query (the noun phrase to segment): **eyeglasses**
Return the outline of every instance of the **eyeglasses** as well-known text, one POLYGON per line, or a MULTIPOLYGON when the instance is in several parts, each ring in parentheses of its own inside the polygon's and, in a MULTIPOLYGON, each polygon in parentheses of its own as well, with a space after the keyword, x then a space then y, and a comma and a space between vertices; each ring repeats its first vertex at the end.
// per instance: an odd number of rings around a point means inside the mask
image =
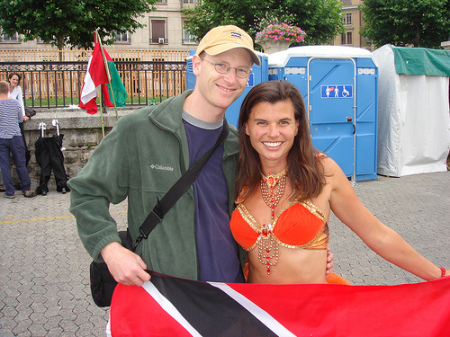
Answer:
POLYGON ((248 67, 243 66, 237 67, 231 67, 230 64, 224 61, 219 61, 215 63, 212 62, 206 59, 202 59, 213 65, 216 71, 221 74, 225 74, 229 73, 230 69, 235 69, 235 73, 238 78, 245 78, 249 77, 249 76, 252 71, 252 69, 248 67))

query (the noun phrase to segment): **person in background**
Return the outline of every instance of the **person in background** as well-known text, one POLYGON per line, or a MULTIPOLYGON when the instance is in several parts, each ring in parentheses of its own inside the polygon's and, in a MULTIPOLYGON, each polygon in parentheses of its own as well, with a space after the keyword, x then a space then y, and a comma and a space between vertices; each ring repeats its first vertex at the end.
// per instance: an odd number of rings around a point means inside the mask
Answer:
POLYGON ((230 225, 231 232, 240 246, 248 252, 248 283, 279 284, 345 283, 345 280, 328 280, 323 272, 327 262, 327 250, 329 239, 328 219, 331 211, 364 241, 368 247, 388 261, 427 281, 449 275, 449 270, 435 265, 423 257, 393 230, 382 223, 361 203, 344 173, 334 160, 313 148, 304 104, 301 94, 292 83, 285 81, 268 81, 257 85, 246 96, 241 107, 239 119, 239 139, 240 149, 236 176, 237 206, 232 215, 230 225))
POLYGON ((19 124, 22 136, 25 146, 26 166, 28 166, 29 161, 31 157, 30 151, 28 150, 26 140, 24 134, 24 122, 27 122, 30 118, 25 115, 25 109, 23 97, 23 92, 20 86, 21 79, 21 75, 17 72, 13 72, 8 75, 9 87, 8 96, 9 98, 17 100, 19 103, 22 111, 23 119, 19 124))
POLYGON ((27 198, 31 198, 35 196, 35 192, 30 189, 31 183, 25 163, 25 148, 19 126, 19 122, 23 120, 22 110, 19 103, 15 100, 8 97, 9 86, 7 82, 1 80, 0 85, 0 164, 5 191, 3 197, 11 199, 14 198, 15 189, 12 181, 10 163, 10 153, 12 153, 13 158, 20 181, 23 195, 27 198))

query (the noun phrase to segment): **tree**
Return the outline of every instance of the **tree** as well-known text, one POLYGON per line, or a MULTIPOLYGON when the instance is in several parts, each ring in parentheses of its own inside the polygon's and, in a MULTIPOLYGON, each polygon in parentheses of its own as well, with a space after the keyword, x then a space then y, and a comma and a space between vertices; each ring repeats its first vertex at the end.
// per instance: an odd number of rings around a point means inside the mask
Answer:
POLYGON ((262 19, 269 15, 277 17, 281 20, 299 27, 306 32, 305 40, 302 44, 316 44, 329 43, 337 35, 343 32, 343 25, 341 19, 341 2, 337 0, 239 0, 204 0, 193 9, 189 9, 184 11, 189 20, 187 27, 189 33, 195 35, 200 40, 210 29, 219 25, 232 24, 238 26, 246 31, 254 38, 256 33, 260 28, 259 26, 262 19))
POLYGON ((363 5, 359 7, 363 13, 363 18, 365 25, 361 30, 361 34, 371 40, 378 47, 387 44, 392 44, 398 46, 414 45, 415 47, 436 48, 440 48, 440 43, 447 40, 450 35, 450 0, 365 0, 363 5))
POLYGON ((149 12, 154 9, 152 5, 157 0, 110 0, 106 1, 96 0, 0 0, 0 25, 3 33, 10 35, 17 33, 24 35, 24 41, 40 38, 42 42, 56 46, 61 49, 65 46, 76 47, 88 49, 93 47, 93 33, 97 28, 104 44, 110 44, 114 42, 114 33, 134 32, 138 28, 145 27, 135 19, 143 16, 145 12, 149 12))

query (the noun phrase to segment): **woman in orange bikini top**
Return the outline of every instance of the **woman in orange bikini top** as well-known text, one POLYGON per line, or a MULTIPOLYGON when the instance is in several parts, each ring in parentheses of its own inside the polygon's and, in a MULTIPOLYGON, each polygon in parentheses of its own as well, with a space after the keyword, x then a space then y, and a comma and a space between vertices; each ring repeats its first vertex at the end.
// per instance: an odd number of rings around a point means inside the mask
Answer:
POLYGON ((260 225, 248 210, 243 202, 238 202, 231 220, 231 230, 238 244, 247 251, 253 250, 261 239, 270 236, 281 246, 293 249, 327 249, 329 240, 328 224, 324 213, 311 203, 306 201, 301 202, 295 200, 288 203, 286 207, 266 226, 273 229, 264 232, 264 226, 260 225))
POLYGON ((387 260, 425 280, 430 280, 449 274, 448 270, 439 267, 424 258, 394 231, 376 219, 357 197, 346 176, 333 160, 315 150, 312 144, 302 96, 294 85, 285 81, 268 81, 255 86, 243 100, 239 120, 239 134, 240 150, 237 172, 236 190, 238 194, 236 201, 237 206, 231 217, 230 228, 235 239, 248 253, 248 282, 280 284, 293 283, 336 283, 325 278, 326 261, 329 238, 328 219, 331 211, 372 249, 387 260))

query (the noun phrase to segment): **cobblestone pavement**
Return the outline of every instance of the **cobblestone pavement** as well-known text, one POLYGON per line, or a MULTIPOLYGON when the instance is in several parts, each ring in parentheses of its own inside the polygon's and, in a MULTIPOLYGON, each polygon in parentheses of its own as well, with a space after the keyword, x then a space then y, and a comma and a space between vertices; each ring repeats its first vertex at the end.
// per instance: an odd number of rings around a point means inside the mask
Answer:
MULTIPOLYGON (((77 235, 75 221, 68 209, 70 195, 57 193, 54 189, 45 197, 39 196, 33 199, 26 199, 18 193, 13 200, 0 198, 0 337, 27 336, 103 336, 109 310, 99 308, 93 303, 90 294, 88 275, 90 259, 77 235)), ((397 231, 423 255, 436 264, 450 267, 450 254, 448 248, 450 233, 450 171, 441 173, 423 174, 394 178, 381 177, 377 180, 357 183, 354 188, 362 201, 379 219, 397 231)), ((376 284, 389 285, 420 282, 418 278, 384 261, 364 245, 360 239, 334 217, 330 218, 331 241, 330 246, 335 256, 335 270, 356 285, 376 284)), ((126 222, 126 203, 111 206, 111 214, 123 227, 126 222)))

